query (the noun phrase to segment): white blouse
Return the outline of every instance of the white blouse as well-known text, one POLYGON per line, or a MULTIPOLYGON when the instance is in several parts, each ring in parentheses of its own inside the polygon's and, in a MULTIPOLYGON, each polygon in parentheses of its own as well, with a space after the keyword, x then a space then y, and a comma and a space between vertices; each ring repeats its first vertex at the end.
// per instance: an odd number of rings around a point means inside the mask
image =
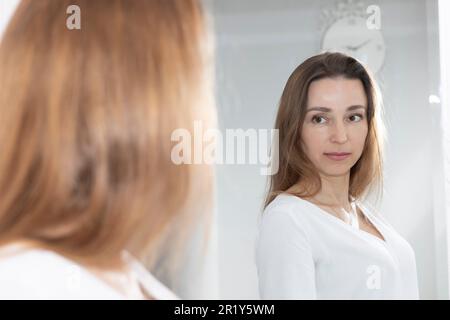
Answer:
POLYGON ((365 231, 355 228, 310 202, 295 196, 284 193, 276 197, 265 209, 259 225, 259 232, 256 244, 256 263, 259 281, 259 291, 262 299, 419 299, 415 254, 408 242, 399 235, 385 219, 371 211, 358 200, 356 204, 382 235, 385 241, 365 231))
POLYGON ((160 282, 136 259, 124 251, 122 256, 128 267, 128 272, 104 271, 99 272, 88 269, 50 250, 27 247, 20 243, 15 243, 0 247, 0 300, 11 299, 38 299, 69 300, 88 299, 99 300, 144 299, 143 290, 146 295, 155 299, 177 299, 179 298, 160 282), (116 288, 127 288, 121 290, 116 288))

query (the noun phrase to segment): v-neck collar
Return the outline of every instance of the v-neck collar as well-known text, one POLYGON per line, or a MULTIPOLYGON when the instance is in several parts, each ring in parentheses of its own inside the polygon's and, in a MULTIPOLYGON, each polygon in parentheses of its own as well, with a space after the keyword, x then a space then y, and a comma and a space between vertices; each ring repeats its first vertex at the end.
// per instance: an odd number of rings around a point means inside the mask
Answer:
POLYGON ((389 243, 389 241, 381 227, 372 218, 365 210, 366 210, 365 206, 360 202, 356 200, 357 207, 361 210, 362 214, 368 219, 381 235, 384 239, 384 240, 366 231, 359 229, 354 228, 337 217, 329 213, 317 205, 311 202, 304 199, 291 194, 285 194, 287 193, 281 195, 289 196, 293 197, 305 203, 322 215, 326 216, 329 220, 345 228, 355 234, 359 235, 363 237, 377 241, 386 247, 389 243))

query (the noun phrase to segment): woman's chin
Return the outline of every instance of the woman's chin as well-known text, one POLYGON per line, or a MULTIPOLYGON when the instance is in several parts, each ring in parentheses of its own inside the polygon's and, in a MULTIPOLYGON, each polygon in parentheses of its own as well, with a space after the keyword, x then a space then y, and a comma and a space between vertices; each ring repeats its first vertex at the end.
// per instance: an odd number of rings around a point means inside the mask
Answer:
POLYGON ((326 176, 334 177, 338 177, 348 175, 350 172, 351 167, 345 166, 340 166, 342 167, 328 168, 325 170, 321 170, 321 173, 326 176))

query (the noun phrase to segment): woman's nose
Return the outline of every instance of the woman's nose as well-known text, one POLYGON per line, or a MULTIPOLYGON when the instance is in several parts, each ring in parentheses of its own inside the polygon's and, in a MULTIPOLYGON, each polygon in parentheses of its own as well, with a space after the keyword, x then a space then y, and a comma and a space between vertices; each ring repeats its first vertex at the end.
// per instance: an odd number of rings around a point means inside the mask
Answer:
POLYGON ((344 123, 340 122, 335 122, 333 126, 331 128, 331 141, 337 143, 344 143, 346 142, 348 138, 347 133, 347 129, 344 123))

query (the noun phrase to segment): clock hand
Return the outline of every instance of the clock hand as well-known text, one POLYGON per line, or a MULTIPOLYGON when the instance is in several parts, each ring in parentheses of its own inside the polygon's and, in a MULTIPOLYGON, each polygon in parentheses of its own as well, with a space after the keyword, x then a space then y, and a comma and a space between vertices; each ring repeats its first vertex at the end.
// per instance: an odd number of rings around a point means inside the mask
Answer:
POLYGON ((355 47, 355 51, 356 50, 363 46, 372 41, 372 39, 369 39, 367 40, 358 46, 355 47))
POLYGON ((367 40, 361 44, 356 46, 351 46, 347 45, 346 48, 352 51, 356 51, 357 50, 371 41, 373 40, 371 39, 369 39, 367 40))

